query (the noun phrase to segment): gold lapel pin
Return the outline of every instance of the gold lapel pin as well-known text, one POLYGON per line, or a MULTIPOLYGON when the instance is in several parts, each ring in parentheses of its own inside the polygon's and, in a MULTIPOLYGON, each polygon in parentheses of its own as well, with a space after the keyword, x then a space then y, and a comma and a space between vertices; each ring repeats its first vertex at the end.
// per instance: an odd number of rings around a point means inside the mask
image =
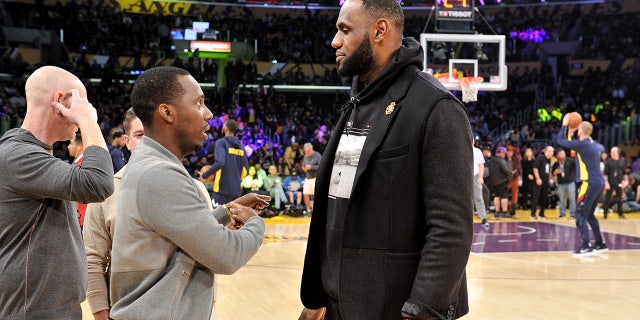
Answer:
POLYGON ((389 115, 394 112, 395 108, 396 102, 392 102, 386 107, 385 111, 385 115, 389 115))

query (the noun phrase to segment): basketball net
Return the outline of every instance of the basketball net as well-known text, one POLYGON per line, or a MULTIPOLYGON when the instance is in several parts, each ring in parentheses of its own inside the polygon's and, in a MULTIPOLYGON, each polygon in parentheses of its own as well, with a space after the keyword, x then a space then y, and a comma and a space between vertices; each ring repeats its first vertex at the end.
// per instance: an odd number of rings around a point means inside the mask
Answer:
POLYGON ((466 103, 467 102, 473 102, 477 101, 477 96, 479 88, 479 84, 484 81, 484 77, 463 77, 458 79, 459 83, 462 93, 462 101, 466 103))

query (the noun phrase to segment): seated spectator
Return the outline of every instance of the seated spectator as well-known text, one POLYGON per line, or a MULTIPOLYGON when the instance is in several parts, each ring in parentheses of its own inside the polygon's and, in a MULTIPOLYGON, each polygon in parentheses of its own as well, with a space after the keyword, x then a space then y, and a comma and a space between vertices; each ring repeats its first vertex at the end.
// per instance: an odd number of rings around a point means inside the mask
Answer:
POLYGON ((257 173, 255 166, 251 166, 249 169, 249 174, 242 179, 241 185, 245 194, 253 192, 256 193, 266 193, 259 191, 263 185, 263 180, 257 173))
POLYGON ((640 174, 636 173, 632 173, 624 177, 622 184, 622 195, 623 207, 625 211, 640 211, 640 203, 638 195, 638 191, 640 191, 640 174))
POLYGON ((284 178, 283 182, 283 186, 286 191, 287 197, 288 195, 289 203, 295 208, 300 208, 302 200, 302 188, 303 182, 302 180, 295 170, 292 170, 290 174, 284 178))
POLYGON ((278 157, 276 165, 277 170, 279 175, 285 177, 289 175, 290 175, 290 169, 286 164, 284 161, 284 160, 283 156, 279 157, 278 157))
POLYGON ((263 179, 264 183, 263 188, 268 191, 273 201, 275 208, 277 212, 281 211, 283 204, 287 202, 285 193, 283 187, 283 181, 282 177, 278 174, 276 165, 271 165, 268 169, 269 174, 263 179))
POLYGON ((255 164, 256 173, 264 182, 264 180, 267 176, 267 172, 262 168, 262 164, 259 162, 258 161, 263 159, 255 159, 257 160, 255 164))

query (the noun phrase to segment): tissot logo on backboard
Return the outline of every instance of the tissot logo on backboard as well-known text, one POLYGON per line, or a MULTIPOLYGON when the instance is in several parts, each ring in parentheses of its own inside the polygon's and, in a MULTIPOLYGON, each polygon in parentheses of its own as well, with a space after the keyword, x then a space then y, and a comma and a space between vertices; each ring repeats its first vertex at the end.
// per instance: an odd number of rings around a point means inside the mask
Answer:
POLYGON ((458 11, 450 10, 448 11, 440 11, 439 14, 440 17, 444 17, 461 18, 471 18, 472 16, 472 12, 470 11, 458 11))

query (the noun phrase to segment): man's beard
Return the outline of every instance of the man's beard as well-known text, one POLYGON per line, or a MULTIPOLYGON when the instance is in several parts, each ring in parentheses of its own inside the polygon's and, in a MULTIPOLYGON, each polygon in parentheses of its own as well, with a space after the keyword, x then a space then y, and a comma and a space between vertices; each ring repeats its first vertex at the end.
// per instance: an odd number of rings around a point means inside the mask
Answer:
POLYGON ((184 132, 176 132, 177 139, 175 140, 179 141, 179 146, 181 153, 185 156, 195 153, 199 152, 203 147, 203 142, 201 143, 195 143, 191 140, 189 139, 187 134, 184 132))
POLYGON ((342 62, 342 64, 337 66, 339 74, 344 77, 348 77, 360 75, 364 73, 373 63, 374 59, 370 42, 366 34, 362 42, 354 53, 350 57, 346 57, 342 62))

